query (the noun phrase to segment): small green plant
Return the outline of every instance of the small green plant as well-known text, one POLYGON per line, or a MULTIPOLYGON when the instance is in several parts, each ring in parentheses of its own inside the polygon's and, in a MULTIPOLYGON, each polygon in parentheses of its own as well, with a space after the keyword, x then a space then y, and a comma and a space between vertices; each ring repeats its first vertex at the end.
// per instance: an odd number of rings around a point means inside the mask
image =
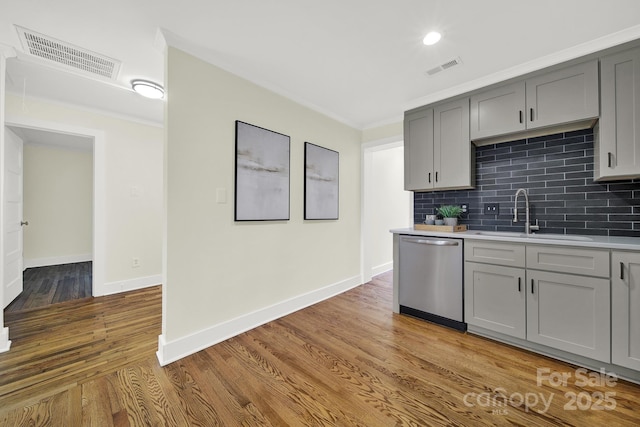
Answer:
POLYGON ((441 217, 446 218, 459 218, 463 212, 461 207, 460 206, 450 205, 444 205, 438 208, 437 207, 437 212, 441 217))

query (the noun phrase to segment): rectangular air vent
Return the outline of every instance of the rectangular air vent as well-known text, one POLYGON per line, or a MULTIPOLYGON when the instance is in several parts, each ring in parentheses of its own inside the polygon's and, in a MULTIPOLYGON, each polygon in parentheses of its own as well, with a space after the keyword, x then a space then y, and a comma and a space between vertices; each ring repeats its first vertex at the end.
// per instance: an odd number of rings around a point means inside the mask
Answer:
POLYGON ((460 64, 462 63, 460 57, 457 57, 429 70, 428 69, 425 73, 426 75, 431 76, 441 71, 443 71, 460 64))
POLYGON ((121 62, 100 54, 82 48, 71 44, 27 29, 16 25, 22 44, 24 51, 30 54, 74 69, 94 76, 96 75, 114 80, 116 79, 121 65, 121 62))

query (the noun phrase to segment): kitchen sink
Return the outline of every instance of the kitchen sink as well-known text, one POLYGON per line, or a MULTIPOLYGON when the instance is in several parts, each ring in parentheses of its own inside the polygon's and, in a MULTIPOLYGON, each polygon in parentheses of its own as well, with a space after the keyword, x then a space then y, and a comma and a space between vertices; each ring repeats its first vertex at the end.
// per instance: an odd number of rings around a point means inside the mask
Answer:
POLYGON ((526 237, 528 236, 524 233, 510 232, 503 232, 483 231, 472 231, 468 232, 477 235, 495 236, 500 237, 526 237))
POLYGON ((592 241, 593 239, 588 237, 571 235, 557 234, 532 234, 528 235, 524 233, 510 232, 479 231, 470 231, 469 233, 477 235, 493 236, 502 237, 513 237, 533 239, 550 240, 582 241, 592 241))
POLYGON ((575 241, 593 241, 593 239, 589 237, 571 235, 553 234, 533 234, 528 237, 534 239, 562 240, 575 241))

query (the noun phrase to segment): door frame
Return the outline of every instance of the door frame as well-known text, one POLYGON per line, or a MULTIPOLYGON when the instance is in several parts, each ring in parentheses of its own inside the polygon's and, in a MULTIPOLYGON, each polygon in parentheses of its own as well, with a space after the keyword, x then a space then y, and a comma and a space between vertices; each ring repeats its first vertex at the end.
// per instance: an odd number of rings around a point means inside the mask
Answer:
POLYGON ((106 249, 106 203, 105 199, 106 183, 106 148, 104 131, 76 126, 63 123, 45 121, 26 117, 12 116, 6 115, 5 120, 5 127, 15 127, 39 130, 85 137, 93 141, 93 223, 92 290, 92 296, 104 296, 106 249))
MULTIPOLYGON (((361 221, 361 263, 360 270, 362 283, 367 283, 372 279, 373 275, 372 255, 370 250, 371 244, 371 238, 369 234, 372 219, 370 214, 374 208, 373 203, 373 161, 373 153, 379 151, 391 149, 403 146, 403 136, 399 135, 368 142, 361 145, 361 221)), ((410 224, 413 224, 413 196, 410 199, 410 224)))

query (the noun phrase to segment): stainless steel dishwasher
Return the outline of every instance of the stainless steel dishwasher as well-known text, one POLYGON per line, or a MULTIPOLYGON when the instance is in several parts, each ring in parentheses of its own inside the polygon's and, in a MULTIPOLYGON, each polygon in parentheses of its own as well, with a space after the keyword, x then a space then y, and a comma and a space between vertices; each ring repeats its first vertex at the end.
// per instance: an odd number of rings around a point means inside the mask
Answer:
POLYGON ((464 331, 466 327, 463 316, 463 240, 437 237, 426 237, 411 235, 401 235, 399 245, 399 278, 398 296, 400 308, 400 313, 409 315, 464 331))

